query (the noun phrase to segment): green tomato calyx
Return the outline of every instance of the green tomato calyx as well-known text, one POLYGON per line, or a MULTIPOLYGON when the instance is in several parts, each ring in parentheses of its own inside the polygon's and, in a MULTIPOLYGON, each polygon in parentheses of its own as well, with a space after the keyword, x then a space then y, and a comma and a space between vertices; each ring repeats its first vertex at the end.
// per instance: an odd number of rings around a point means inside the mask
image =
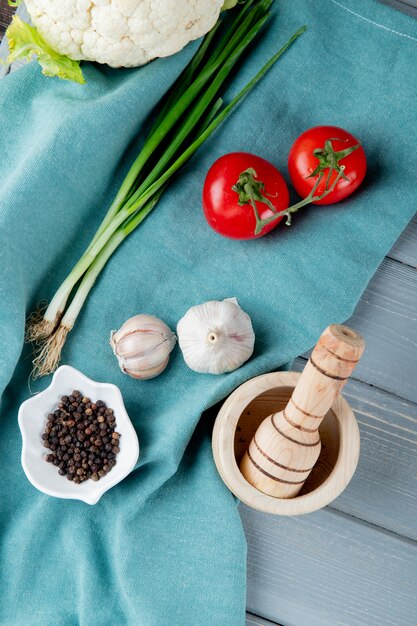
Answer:
POLYGON ((278 212, 267 196, 265 189, 265 185, 263 181, 257 180, 257 173, 253 168, 249 168, 240 173, 238 180, 232 188, 238 195, 238 204, 242 206, 249 203, 253 209, 256 221, 255 235, 259 234, 264 226, 265 225, 259 214, 258 208, 256 202, 264 202, 276 216, 278 212))
POLYGON ((240 174, 237 182, 232 188, 233 191, 237 192, 239 197, 238 203, 241 207, 245 204, 252 204, 252 201, 260 201, 266 203, 271 210, 276 213, 276 209, 275 208, 268 198, 265 189, 265 183, 257 179, 257 172, 252 168, 248 168, 240 174))
POLYGON ((331 175, 334 170, 339 175, 345 180, 349 180, 344 173, 344 169, 339 162, 356 150, 361 147, 361 142, 353 146, 340 151, 335 151, 332 144, 332 141, 337 141, 341 142, 348 141, 335 138, 325 140, 324 148, 317 148, 313 151, 313 155, 318 159, 319 163, 312 173, 306 178, 312 178, 328 170, 327 179, 327 185, 329 184, 331 175))

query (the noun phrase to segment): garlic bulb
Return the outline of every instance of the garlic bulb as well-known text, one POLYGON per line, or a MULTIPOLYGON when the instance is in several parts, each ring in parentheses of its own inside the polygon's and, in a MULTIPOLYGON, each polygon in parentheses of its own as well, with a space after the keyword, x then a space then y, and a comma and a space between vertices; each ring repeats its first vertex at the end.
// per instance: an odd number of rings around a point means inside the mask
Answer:
POLYGON ((179 322, 177 328, 178 340, 186 364, 193 370, 200 373, 221 374, 235 370, 248 360, 253 353, 255 337, 250 318, 239 306, 236 299, 230 299, 222 301, 211 301, 192 307, 179 322))
POLYGON ((168 363, 170 353, 176 344, 176 336, 163 321, 153 316, 142 314, 133 317, 126 321, 119 330, 111 332, 110 344, 123 372, 137 379, 149 379, 157 376, 164 370, 168 363))

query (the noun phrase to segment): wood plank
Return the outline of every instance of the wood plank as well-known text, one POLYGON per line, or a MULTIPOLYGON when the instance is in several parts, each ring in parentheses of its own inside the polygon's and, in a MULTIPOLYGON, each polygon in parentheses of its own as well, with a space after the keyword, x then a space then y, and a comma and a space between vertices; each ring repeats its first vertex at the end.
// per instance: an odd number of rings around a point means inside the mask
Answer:
POLYGON ((417 17, 417 9, 416 0, 382 0, 383 3, 388 5, 395 9, 399 10, 413 17, 417 17))
POLYGON ((368 286, 353 314, 347 323, 364 335, 367 345, 364 356, 355 371, 354 377, 413 402, 417 402, 417 390, 415 374, 417 370, 417 273, 413 268, 386 258, 368 286))
POLYGON ((7 63, 6 64, 9 51, 7 43, 7 38, 3 38, 3 39, 0 43, 0 79, 5 76, 9 73, 10 69, 9 65, 7 63))
POLYGON ((373 523, 415 540, 417 539, 417 405, 399 399, 394 396, 359 383, 352 382, 344 395, 353 408, 358 421, 361 434, 361 454, 357 470, 347 490, 333 503, 332 507, 373 523))
MULTIPOLYGON (((355 412, 361 434, 361 452, 357 469, 353 478, 345 491, 332 503, 331 507, 417 541, 417 405, 357 381, 352 380, 347 383, 343 393, 355 412)), ((305 361, 298 358, 294 364, 294 369, 298 371, 303 369, 305 361)))
POLYGON ((246 616, 245 626, 280 626, 274 622, 269 621, 262 618, 249 613, 247 613, 246 616))
POLYGON ((391 258, 411 266, 417 269, 417 216, 416 214, 393 247, 388 256, 391 258))
POLYGON ((248 582, 247 609, 252 613, 265 615, 270 621, 292 626, 415 626, 417 611, 417 547, 415 543, 328 509, 296 518, 275 517, 257 512, 240 504, 240 512, 248 543, 248 582))
POLYGON ((0 4, 0 40, 2 39, 3 35, 11 20, 15 9, 9 6, 6 1, 5 1, 0 4))
MULTIPOLYGON (((7 59, 9 52, 7 43, 7 39, 5 36, 2 41, 0 36, 0 79, 11 71, 20 67, 26 64, 26 61, 17 61, 10 67, 5 63, 7 59)), ((26 9, 26 7, 23 2, 17 9, 17 13, 23 21, 30 22, 30 19, 26 9)))
POLYGON ((378 269, 361 298, 353 314, 346 323, 364 335, 366 343, 365 352, 354 373, 355 378, 401 397, 412 402, 417 402, 417 386, 415 382, 417 369, 417 271, 408 265, 386 258, 378 269))

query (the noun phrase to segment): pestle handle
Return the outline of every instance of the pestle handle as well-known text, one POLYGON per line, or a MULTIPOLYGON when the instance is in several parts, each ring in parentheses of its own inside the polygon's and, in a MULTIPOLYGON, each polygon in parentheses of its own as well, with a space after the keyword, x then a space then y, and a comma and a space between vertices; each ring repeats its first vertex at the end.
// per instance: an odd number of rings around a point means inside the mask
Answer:
POLYGON ((354 369, 364 350, 364 340, 358 333, 345 326, 339 325, 330 325, 321 335, 285 409, 264 419, 258 428, 240 464, 240 470, 248 482, 260 491, 274 497, 289 498, 298 494, 319 456, 321 447, 320 435, 318 431, 321 421, 329 410, 354 369))
POLYGON ((317 430, 321 422, 350 376, 363 353, 365 344, 361 335, 355 331, 343 325, 331 325, 323 332, 318 341, 294 391, 285 411, 290 423, 293 422, 296 427, 306 429, 310 431, 317 430))

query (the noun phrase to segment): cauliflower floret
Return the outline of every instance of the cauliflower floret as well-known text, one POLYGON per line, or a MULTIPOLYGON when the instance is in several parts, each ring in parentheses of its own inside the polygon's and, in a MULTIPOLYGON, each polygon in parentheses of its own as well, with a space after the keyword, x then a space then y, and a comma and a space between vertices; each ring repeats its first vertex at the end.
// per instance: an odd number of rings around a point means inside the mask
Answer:
POLYGON ((202 36, 212 28, 217 20, 224 0, 25 0, 28 11, 34 24, 43 38, 54 50, 75 60, 89 60, 107 64, 113 67, 132 67, 142 65, 155 58, 171 55, 183 48, 187 43, 202 36))

